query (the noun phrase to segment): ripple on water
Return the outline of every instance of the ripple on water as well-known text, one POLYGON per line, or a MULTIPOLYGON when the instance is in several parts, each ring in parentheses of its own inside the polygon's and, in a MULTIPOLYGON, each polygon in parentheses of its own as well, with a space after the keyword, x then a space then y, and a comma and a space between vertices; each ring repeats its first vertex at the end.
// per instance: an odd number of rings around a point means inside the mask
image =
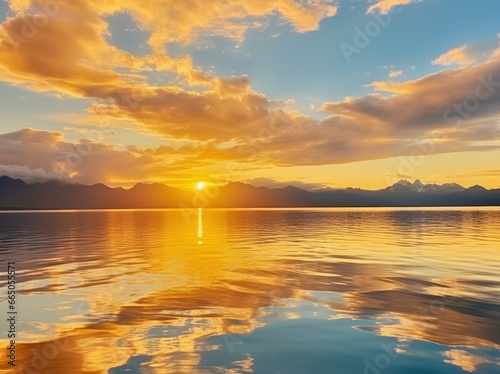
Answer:
MULTIPOLYGON (((500 352, 500 279, 497 272, 500 267, 500 211, 491 209, 437 210, 382 209, 218 210, 203 210, 198 218, 186 222, 178 211, 106 211, 86 212, 0 213, 1 261, 17 261, 20 308, 18 358, 28 371, 33 351, 63 346, 39 373, 108 373, 143 372, 216 373, 471 373, 498 373, 500 352)), ((5 295, 0 304, 6 307, 5 295)), ((5 276, 0 285, 6 287, 5 276)))

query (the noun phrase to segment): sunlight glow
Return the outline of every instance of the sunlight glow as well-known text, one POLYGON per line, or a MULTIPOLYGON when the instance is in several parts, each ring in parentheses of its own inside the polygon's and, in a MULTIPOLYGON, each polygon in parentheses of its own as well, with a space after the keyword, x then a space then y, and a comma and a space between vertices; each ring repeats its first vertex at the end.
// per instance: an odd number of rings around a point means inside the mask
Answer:
POLYGON ((202 191, 205 185, 205 182, 201 182, 201 181, 197 183, 197 189, 201 191, 201 189, 202 191))

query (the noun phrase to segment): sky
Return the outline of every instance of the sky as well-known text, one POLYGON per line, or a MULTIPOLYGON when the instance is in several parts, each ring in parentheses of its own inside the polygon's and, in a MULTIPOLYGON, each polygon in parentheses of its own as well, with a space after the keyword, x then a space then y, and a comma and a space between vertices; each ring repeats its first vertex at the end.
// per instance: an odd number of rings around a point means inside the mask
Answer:
POLYGON ((292 184, 305 188, 332 187, 383 188, 403 179, 442 184, 456 182, 468 187, 477 184, 490 188, 500 188, 500 2, 494 0, 233 0, 193 1, 155 0, 140 2, 129 0, 0 0, 0 173, 32 183, 54 179, 86 184, 103 183, 112 186, 131 186, 138 182, 159 182, 185 189, 195 188, 199 181, 218 186, 234 180, 269 186, 292 184))

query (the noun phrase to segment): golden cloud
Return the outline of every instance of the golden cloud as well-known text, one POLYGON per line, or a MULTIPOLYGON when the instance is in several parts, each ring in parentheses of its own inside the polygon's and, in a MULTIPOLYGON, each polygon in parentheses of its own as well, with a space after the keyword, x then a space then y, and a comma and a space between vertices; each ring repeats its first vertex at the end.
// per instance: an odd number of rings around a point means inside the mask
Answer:
POLYGON ((61 65, 63 79, 66 68, 80 76, 92 76, 96 82, 106 83, 110 79, 119 78, 107 70, 108 76, 100 76, 100 68, 127 67, 138 69, 154 66, 158 70, 163 69, 176 72, 190 79, 194 83, 202 83, 208 78, 201 72, 194 69, 190 58, 174 59, 168 56, 165 46, 167 42, 191 43, 200 35, 219 35, 238 40, 242 40, 251 20, 278 14, 299 32, 316 31, 322 18, 334 16, 337 8, 329 1, 316 0, 301 4, 291 0, 261 1, 200 1, 181 2, 170 0, 157 0, 141 3, 132 0, 118 1, 75 0, 70 2, 57 0, 11 0, 10 5, 17 14, 3 23, 0 32, 2 64, 6 71, 18 76, 18 80, 22 82, 27 78, 24 72, 42 76, 55 77, 54 65, 61 65), (139 25, 150 33, 149 43, 155 55, 139 59, 115 48, 106 41, 107 27, 104 17, 120 13, 129 13, 139 25), (93 76, 89 71, 80 70, 84 67, 95 69, 93 76), (12 53, 14 48, 19 54, 12 53))
POLYGON ((122 2, 114 1, 103 2, 78 0, 71 2, 51 0, 32 1, 11 1, 11 7, 19 13, 5 21, 0 27, 0 77, 5 81, 30 87, 33 91, 54 93, 97 100, 89 108, 90 114, 129 119, 146 125, 160 135, 180 138, 229 140, 260 131, 259 125, 269 114, 272 104, 264 95, 254 92, 247 77, 224 78, 214 77, 194 67, 190 57, 171 58, 167 53, 164 43, 171 42, 191 43, 201 33, 235 37, 234 27, 246 23, 242 20, 264 17, 276 13, 292 24, 299 33, 316 29, 323 18, 333 16, 336 10, 329 0, 298 3, 291 0, 268 1, 231 1, 182 3, 171 1, 155 1, 145 4, 129 1, 122 2), (152 33, 149 42, 154 51, 153 55, 137 57, 110 45, 106 38, 109 32, 103 17, 119 12, 129 12, 140 26, 152 33), (143 73, 152 69, 174 72, 178 79, 169 85, 150 85, 143 73))
POLYGON ((432 64, 449 66, 454 64, 463 66, 467 65, 471 65, 479 61, 483 61, 496 56, 500 51, 500 45, 498 36, 493 40, 475 44, 468 44, 452 49, 441 55, 439 57, 432 61, 432 64))
POLYGON ((388 75, 390 79, 391 78, 395 78, 400 76, 404 73, 403 72, 402 70, 391 70, 388 75))
POLYGON ((368 12, 372 12, 377 11, 381 13, 386 14, 390 12, 394 7, 402 5, 407 5, 411 3, 422 1, 423 0, 379 0, 368 8, 368 12))

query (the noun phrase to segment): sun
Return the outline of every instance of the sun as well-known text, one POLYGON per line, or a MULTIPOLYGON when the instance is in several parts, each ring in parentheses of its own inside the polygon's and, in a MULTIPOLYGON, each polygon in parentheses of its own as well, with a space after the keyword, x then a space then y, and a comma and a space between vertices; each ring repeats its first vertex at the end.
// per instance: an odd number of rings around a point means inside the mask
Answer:
POLYGON ((201 189, 202 191, 205 185, 205 182, 200 181, 200 182, 197 183, 197 189, 201 191, 201 189))

